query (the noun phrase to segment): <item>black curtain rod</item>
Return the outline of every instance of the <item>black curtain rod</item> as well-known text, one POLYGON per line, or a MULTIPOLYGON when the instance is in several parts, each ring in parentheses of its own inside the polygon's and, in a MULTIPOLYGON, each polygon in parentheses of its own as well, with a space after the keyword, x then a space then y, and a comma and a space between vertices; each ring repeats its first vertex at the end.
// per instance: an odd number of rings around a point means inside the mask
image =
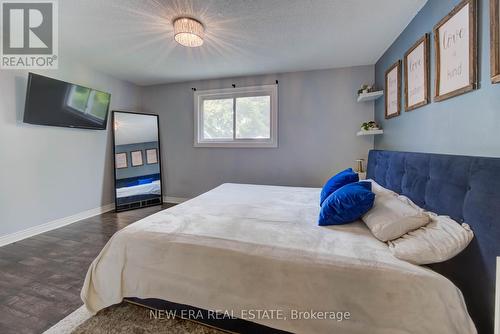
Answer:
MULTIPOLYGON (((197 88, 196 87, 192 87, 191 90, 193 91, 197 91, 197 88)), ((236 88, 236 84, 233 83, 232 86, 232 88, 236 88)), ((275 83, 277 85, 279 84, 278 80, 276 80, 275 83)))

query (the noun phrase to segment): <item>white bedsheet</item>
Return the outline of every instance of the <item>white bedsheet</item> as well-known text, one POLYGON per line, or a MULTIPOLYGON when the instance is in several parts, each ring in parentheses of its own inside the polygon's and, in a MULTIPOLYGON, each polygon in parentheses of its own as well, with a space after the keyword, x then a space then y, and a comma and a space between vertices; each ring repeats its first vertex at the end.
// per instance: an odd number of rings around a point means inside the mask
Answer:
POLYGON ((117 198, 130 197, 130 196, 141 195, 152 194, 161 195, 161 185, 159 179, 150 183, 133 186, 127 187, 117 188, 116 190, 117 194, 117 198))
POLYGON ((86 277, 81 295, 89 311, 96 312, 120 301, 125 297, 158 298, 211 310, 233 310, 236 317, 249 310, 280 310, 289 315, 293 311, 349 311, 351 320, 330 320, 256 319, 252 321, 276 328, 298 333, 476 333, 475 327, 468 314, 460 291, 447 279, 431 270, 396 259, 385 244, 374 238, 362 222, 334 227, 317 227, 320 189, 250 185, 224 184, 196 198, 143 219, 116 233, 93 262, 86 277))

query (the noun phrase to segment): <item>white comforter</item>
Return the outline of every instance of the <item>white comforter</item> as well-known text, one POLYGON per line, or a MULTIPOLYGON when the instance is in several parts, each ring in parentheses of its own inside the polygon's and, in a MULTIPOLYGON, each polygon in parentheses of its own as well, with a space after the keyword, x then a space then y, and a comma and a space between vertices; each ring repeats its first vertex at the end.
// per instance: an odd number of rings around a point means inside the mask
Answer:
POLYGON ((123 297, 158 298, 211 310, 233 311, 235 316, 248 317, 251 310, 280 310, 288 319, 270 319, 266 316, 252 321, 283 330, 300 333, 476 333, 475 327, 468 314, 460 291, 447 279, 431 270, 396 259, 386 245, 373 237, 362 222, 336 227, 317 227, 319 189, 252 185, 224 184, 194 199, 143 219, 116 233, 93 262, 86 277, 81 295, 89 311, 96 312, 113 304, 121 302, 123 297), (351 313, 348 321, 291 319, 292 311, 342 311, 351 313))

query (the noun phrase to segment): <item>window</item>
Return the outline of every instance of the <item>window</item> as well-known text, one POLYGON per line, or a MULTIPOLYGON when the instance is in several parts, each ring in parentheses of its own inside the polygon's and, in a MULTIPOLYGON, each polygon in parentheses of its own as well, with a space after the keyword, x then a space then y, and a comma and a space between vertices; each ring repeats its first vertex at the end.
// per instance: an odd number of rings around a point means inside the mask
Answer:
POLYGON ((194 95, 195 115, 194 147, 277 147, 277 85, 262 86, 224 89, 200 91, 196 91, 194 95))

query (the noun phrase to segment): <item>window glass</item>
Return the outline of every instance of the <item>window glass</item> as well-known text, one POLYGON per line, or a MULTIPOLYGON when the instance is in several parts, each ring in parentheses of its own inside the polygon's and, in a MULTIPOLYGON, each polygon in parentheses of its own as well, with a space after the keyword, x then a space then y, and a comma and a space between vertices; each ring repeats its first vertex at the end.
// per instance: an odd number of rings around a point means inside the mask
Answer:
POLYGON ((203 100, 203 138, 208 140, 213 139, 233 139, 233 98, 225 99, 203 100))
POLYGON ((270 138, 270 119, 271 113, 270 96, 256 96, 254 97, 242 97, 236 98, 236 138, 243 139, 270 138))

